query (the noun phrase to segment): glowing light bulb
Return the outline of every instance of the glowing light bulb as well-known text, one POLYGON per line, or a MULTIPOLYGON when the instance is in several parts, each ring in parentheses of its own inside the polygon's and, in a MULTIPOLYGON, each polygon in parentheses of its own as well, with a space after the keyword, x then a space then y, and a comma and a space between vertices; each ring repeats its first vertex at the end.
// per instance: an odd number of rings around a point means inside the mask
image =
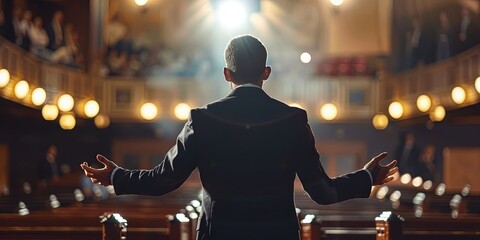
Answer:
POLYGON ((32 97, 32 103, 37 106, 43 105, 42 104, 45 102, 46 98, 46 91, 42 88, 36 88, 32 93, 31 99, 32 97))
POLYGON ((191 107, 186 103, 181 103, 177 104, 174 110, 174 113, 177 119, 181 120, 185 120, 189 118, 191 107))
POLYGON ((107 115, 103 114, 99 114, 94 118, 94 122, 97 128, 101 129, 106 128, 108 127, 110 123, 110 119, 107 115))
POLYGON ((58 117, 59 111, 56 105, 51 104, 47 104, 43 106, 42 111, 42 115, 44 119, 48 121, 52 121, 56 119, 58 117))
POLYGON ((71 114, 65 114, 61 116, 59 120, 59 123, 62 129, 67 130, 71 130, 75 127, 76 123, 75 117, 71 114))
POLYGON ((14 92, 15 96, 19 99, 23 99, 27 96, 30 89, 29 86, 28 82, 24 80, 21 80, 16 84, 14 88, 14 92))
POLYGON ((6 87, 5 86, 9 84, 10 79, 10 75, 8 70, 6 69, 0 69, 0 88, 6 87))
POLYGON ((337 116, 338 112, 337 108, 334 104, 330 103, 326 103, 328 104, 325 104, 321 107, 320 112, 321 115, 324 119, 329 121, 335 119, 337 116))
POLYGON ((429 115, 430 119, 434 122, 438 122, 443 120, 445 118, 446 112, 445 108, 444 107, 439 105, 440 106, 436 106, 433 111, 429 113, 429 115))
POLYGON ((99 103, 94 100, 88 100, 84 107, 84 112, 87 117, 92 118, 96 116, 99 112, 99 103))
POLYGON ((461 104, 465 102, 466 98, 466 93, 464 89, 465 88, 460 87, 456 87, 452 89, 451 96, 453 101, 457 104, 461 104))
POLYGON ((373 117, 372 121, 373 125, 377 130, 381 130, 385 129, 388 125, 389 121, 387 116, 384 114, 377 114, 373 117))
POLYGON ((74 100, 72 96, 68 94, 64 94, 62 95, 61 95, 57 102, 58 107, 60 111, 67 112, 72 110, 74 106, 74 100))
POLYGON ((404 112, 403 106, 399 102, 393 101, 389 106, 388 110, 391 117, 395 119, 398 119, 402 117, 404 112))
POLYGON ((141 116, 146 120, 150 120, 154 119, 157 115, 158 114, 158 110, 156 106, 152 103, 146 103, 142 105, 140 111, 141 116))
POLYGON ((420 95, 417 99, 417 108, 422 112, 428 112, 430 110, 432 103, 432 102, 429 96, 425 95, 420 95))
POLYGON ((475 88, 478 93, 480 93, 480 77, 477 77, 475 81, 475 88))

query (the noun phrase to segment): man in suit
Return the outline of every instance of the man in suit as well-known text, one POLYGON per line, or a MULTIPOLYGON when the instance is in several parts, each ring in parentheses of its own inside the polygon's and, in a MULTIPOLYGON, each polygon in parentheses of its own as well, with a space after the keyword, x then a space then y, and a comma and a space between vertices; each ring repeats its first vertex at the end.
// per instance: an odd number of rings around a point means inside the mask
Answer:
POLYGON ((393 174, 397 171, 396 160, 387 165, 380 165, 379 161, 387 157, 385 152, 368 162, 364 169, 334 178, 328 177, 320 162, 313 135, 307 121, 307 115, 304 110, 289 106, 268 96, 262 89, 262 83, 270 76, 271 68, 266 65, 267 51, 263 44, 257 39, 249 35, 242 35, 231 40, 225 50, 226 67, 224 69, 225 80, 232 86, 233 91, 226 97, 203 107, 192 110, 190 117, 177 139, 176 144, 166 155, 164 161, 151 170, 130 170, 124 169, 100 155, 96 158, 106 166, 101 169, 90 168, 86 162, 80 165, 93 182, 108 185, 113 184, 116 194, 162 195, 180 187, 194 169, 198 167, 203 187, 203 209, 197 229, 197 239, 206 240, 258 239, 299 240, 299 227, 295 210, 294 197, 294 178, 298 176, 305 190, 314 201, 320 204, 329 204, 359 197, 369 197, 372 185, 379 185, 393 180, 393 174))

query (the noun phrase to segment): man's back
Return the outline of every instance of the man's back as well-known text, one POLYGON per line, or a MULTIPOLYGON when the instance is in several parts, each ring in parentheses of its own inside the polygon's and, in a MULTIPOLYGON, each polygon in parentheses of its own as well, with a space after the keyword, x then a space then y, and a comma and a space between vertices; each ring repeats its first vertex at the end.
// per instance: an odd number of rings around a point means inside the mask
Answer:
POLYGON ((258 232, 288 232, 298 234, 298 225, 293 198, 293 185, 295 177, 295 146, 298 137, 298 131, 302 126, 302 111, 288 106, 269 97, 260 88, 250 87, 241 87, 236 89, 226 98, 192 112, 192 120, 196 138, 201 139, 196 145, 195 153, 204 190, 205 222, 198 227, 211 227, 216 234, 232 234, 228 237, 251 233, 243 237, 259 237, 258 232))

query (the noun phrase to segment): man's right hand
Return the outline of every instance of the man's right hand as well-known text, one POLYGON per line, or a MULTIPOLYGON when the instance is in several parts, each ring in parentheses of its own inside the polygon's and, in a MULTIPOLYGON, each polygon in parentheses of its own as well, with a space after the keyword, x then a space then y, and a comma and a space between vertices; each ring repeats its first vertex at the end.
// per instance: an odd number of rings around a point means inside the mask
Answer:
POLYGON ((394 160, 390 163, 386 165, 381 165, 379 162, 384 159, 387 155, 387 154, 388 153, 384 152, 375 157, 369 162, 365 165, 364 169, 368 170, 371 174, 372 178, 372 185, 381 185, 389 182, 393 180, 394 178, 394 174, 398 171, 398 167, 396 167, 397 162, 398 161, 394 160))
POLYGON ((114 169, 118 167, 115 163, 109 160, 103 156, 99 154, 96 157, 97 160, 105 166, 103 168, 97 169, 90 167, 87 162, 80 164, 81 168, 83 169, 86 176, 90 178, 93 183, 98 183, 105 186, 111 185, 110 178, 112 173, 114 169))

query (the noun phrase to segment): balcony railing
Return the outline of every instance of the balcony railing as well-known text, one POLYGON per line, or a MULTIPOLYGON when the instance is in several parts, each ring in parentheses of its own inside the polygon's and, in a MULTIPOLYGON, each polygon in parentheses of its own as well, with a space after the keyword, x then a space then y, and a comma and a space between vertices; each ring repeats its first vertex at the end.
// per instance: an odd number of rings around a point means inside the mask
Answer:
POLYGON ((475 79, 480 76, 480 45, 449 59, 434 64, 421 66, 396 75, 387 76, 382 79, 380 89, 384 89, 380 93, 380 99, 386 99, 380 102, 380 106, 381 110, 386 110, 390 102, 397 101, 404 103, 405 113, 403 118, 413 117, 422 114, 416 107, 416 100, 419 95, 424 94, 428 95, 433 101, 433 105, 441 105, 448 109, 453 109, 474 104, 479 102, 479 95, 475 89, 475 79), (452 89, 457 86, 464 87, 466 94, 465 102, 461 104, 457 104, 452 100, 451 93, 452 89))

